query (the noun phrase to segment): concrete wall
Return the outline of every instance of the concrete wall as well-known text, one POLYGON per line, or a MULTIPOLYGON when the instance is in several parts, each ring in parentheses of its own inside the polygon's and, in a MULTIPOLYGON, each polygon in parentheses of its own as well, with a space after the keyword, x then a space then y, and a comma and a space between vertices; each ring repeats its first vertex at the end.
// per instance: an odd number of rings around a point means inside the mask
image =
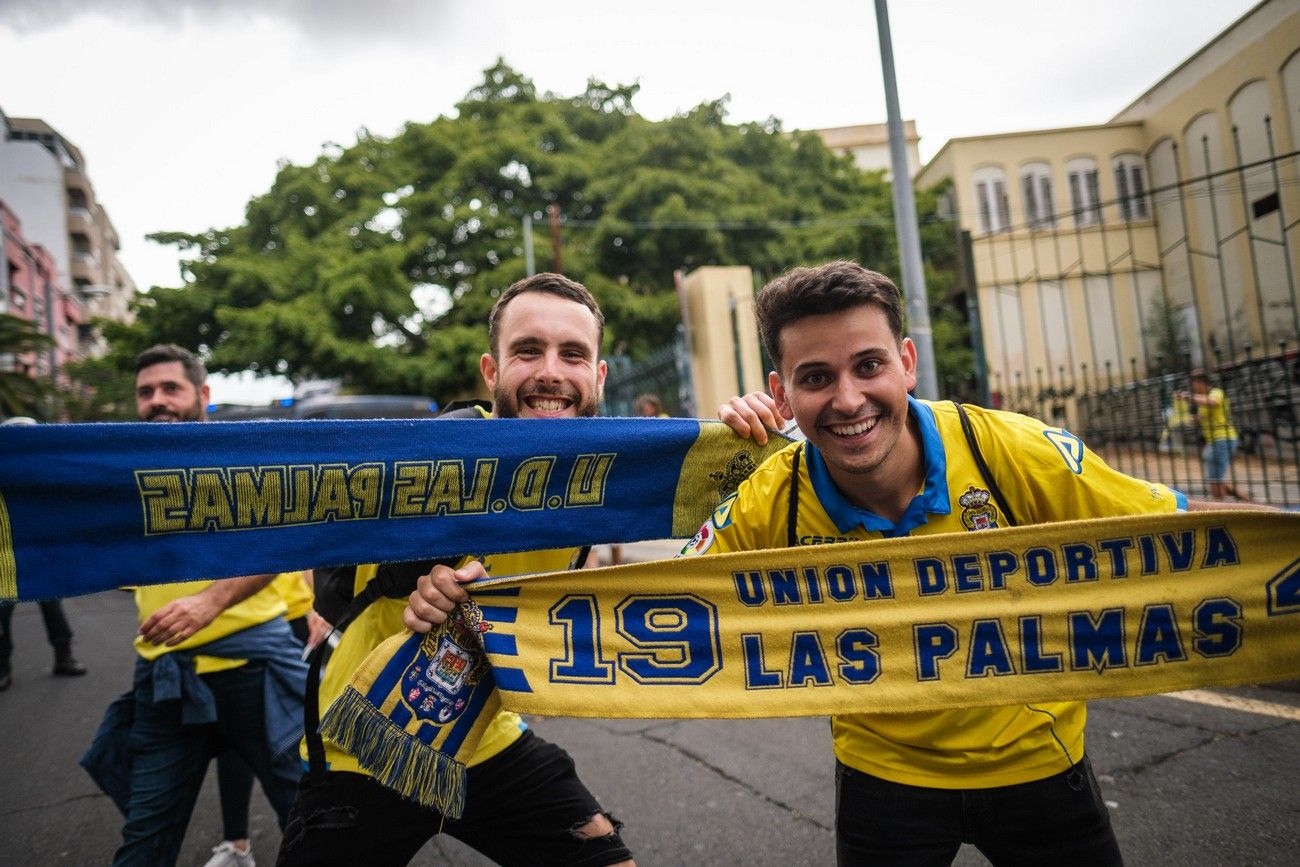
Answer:
POLYGON ((696 410, 699 417, 712 418, 718 406, 733 396, 766 388, 766 371, 762 370, 756 321, 754 314, 754 284, 751 269, 745 266, 729 267, 708 266, 695 270, 686 276, 684 286, 689 322, 696 410))

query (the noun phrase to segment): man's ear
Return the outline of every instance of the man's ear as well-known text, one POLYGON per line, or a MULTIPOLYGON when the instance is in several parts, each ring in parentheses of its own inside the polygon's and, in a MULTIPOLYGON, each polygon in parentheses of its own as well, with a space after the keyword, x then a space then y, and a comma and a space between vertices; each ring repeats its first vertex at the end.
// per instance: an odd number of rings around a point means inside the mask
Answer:
POLYGON ((607 375, 607 362, 602 359, 598 361, 596 373, 596 378, 597 392, 602 393, 603 388, 607 375))
POLYGON ((906 386, 909 392, 915 388, 917 381, 917 352, 913 341, 909 338, 903 338, 900 344, 900 358, 904 369, 906 386))
POLYGON ((480 363, 480 372, 489 392, 495 391, 496 382, 498 373, 496 361, 490 353, 485 353, 481 356, 480 363))
POLYGON ((788 397, 780 377, 776 371, 771 371, 768 376, 769 390, 778 405, 778 410, 782 417, 788 420, 794 420, 794 415, 792 409, 788 401, 788 397))

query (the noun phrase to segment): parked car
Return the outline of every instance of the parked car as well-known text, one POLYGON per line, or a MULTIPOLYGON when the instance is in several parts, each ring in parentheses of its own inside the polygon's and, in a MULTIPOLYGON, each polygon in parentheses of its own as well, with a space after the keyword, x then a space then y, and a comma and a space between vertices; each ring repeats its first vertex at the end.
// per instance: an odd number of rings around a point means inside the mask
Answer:
POLYGON ((386 418, 426 418, 436 416, 441 408, 437 401, 427 397, 395 395, 320 395, 297 401, 291 398, 273 402, 264 406, 218 405, 209 409, 209 418, 215 421, 229 421, 263 419, 363 419, 386 418))

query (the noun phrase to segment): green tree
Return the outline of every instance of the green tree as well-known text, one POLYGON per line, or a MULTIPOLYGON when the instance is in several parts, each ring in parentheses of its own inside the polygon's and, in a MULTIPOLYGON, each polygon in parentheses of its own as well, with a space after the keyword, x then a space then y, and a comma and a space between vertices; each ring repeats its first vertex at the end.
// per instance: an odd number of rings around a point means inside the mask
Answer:
POLYGON ((49 383, 36 377, 21 364, 21 357, 47 349, 55 343, 50 336, 38 330, 34 324, 25 319, 7 313, 0 315, 0 362, 0 395, 0 414, 7 416, 27 415, 43 419, 47 416, 48 398, 53 390, 49 383))
POLYGON ((487 313, 502 288, 525 275, 522 219, 535 219, 538 269, 553 267, 543 214, 554 204, 562 216, 563 272, 589 285, 607 315, 607 350, 640 357, 672 341, 678 313, 671 272, 712 264, 749 264, 762 279, 797 264, 848 256, 885 271, 895 262, 889 186, 878 173, 865 173, 828 151, 814 134, 785 134, 779 122, 728 124, 726 97, 657 123, 641 117, 633 108, 637 85, 611 85, 594 79, 577 95, 538 94, 530 79, 498 61, 447 117, 407 125, 390 139, 361 130, 352 146, 326 145, 313 164, 282 166, 270 190, 249 202, 243 224, 194 234, 169 232, 152 236, 191 255, 182 287, 156 287, 138 302, 136 323, 113 350, 131 355, 149 343, 167 341, 201 349, 212 370, 254 370, 302 379, 339 377, 349 391, 427 393, 445 399, 475 389, 487 313))

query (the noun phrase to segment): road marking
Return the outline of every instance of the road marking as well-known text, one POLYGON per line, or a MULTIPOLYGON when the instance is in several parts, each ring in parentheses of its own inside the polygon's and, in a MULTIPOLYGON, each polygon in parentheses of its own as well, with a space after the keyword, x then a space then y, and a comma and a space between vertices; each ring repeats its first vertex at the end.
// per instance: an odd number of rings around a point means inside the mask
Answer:
POLYGON ((1201 704, 1295 721, 1300 721, 1300 708, 1265 701, 1246 698, 1204 690, 1189 690, 1180 692, 1162 694, 1162 696, 1201 704))

